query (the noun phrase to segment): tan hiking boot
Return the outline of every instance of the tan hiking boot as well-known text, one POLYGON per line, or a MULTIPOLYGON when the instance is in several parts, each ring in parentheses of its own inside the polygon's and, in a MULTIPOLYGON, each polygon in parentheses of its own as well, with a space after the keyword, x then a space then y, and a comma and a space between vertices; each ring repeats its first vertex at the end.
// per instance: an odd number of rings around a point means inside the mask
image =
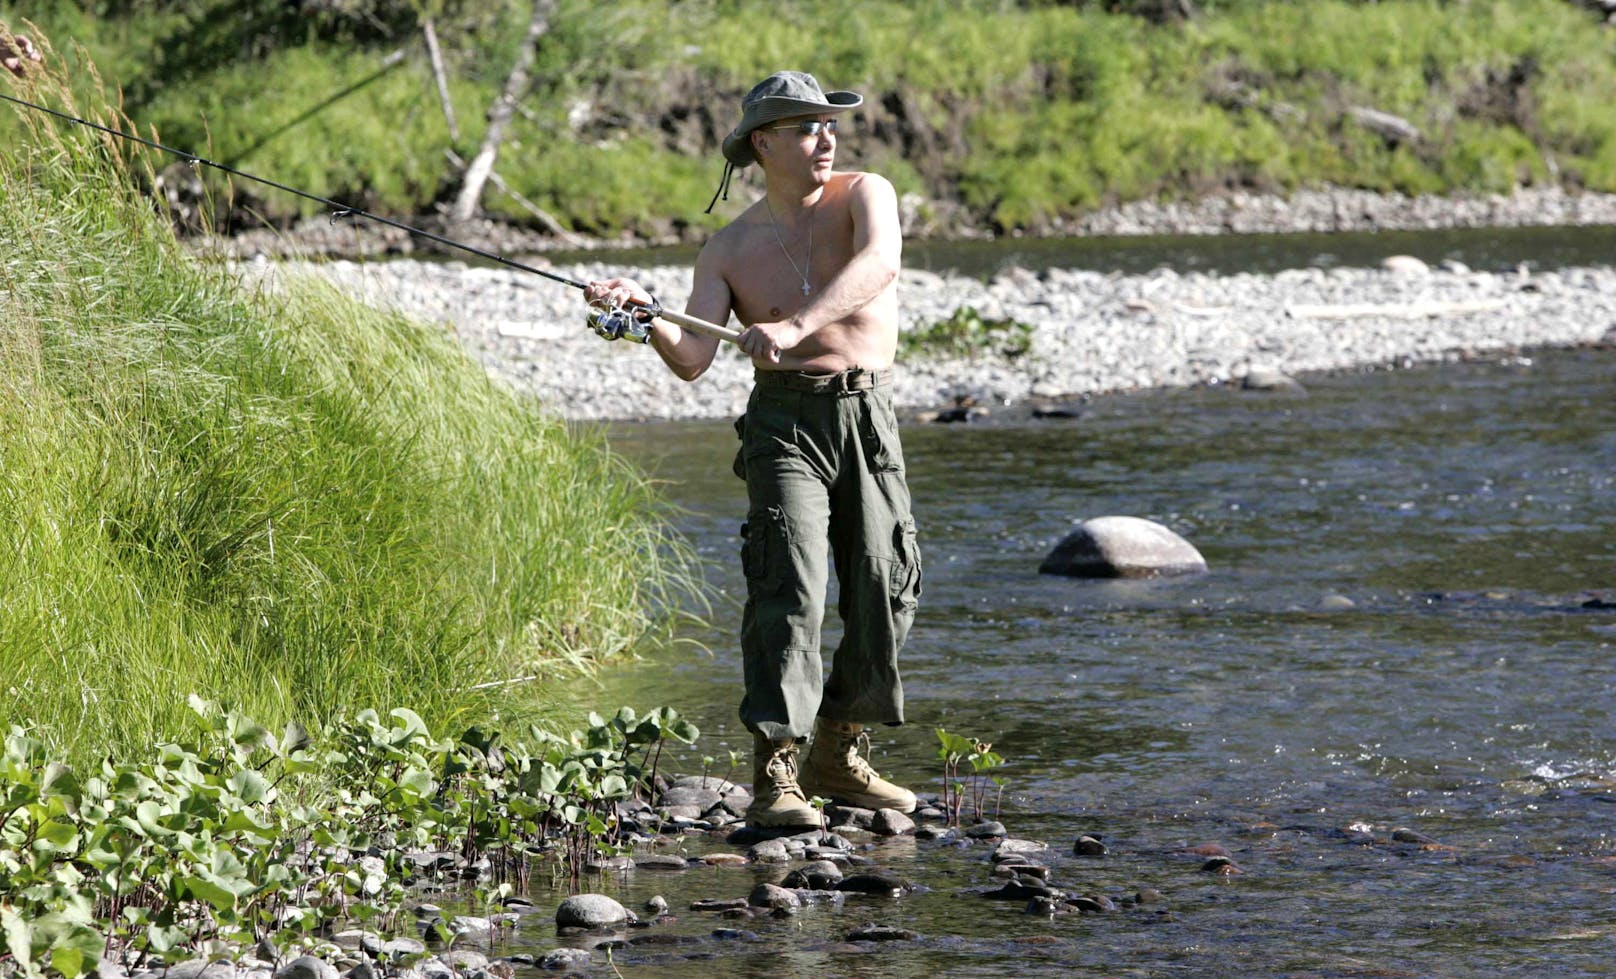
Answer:
POLYGON ((798 742, 793 739, 773 740, 754 734, 754 766, 753 799, 744 816, 748 827, 776 829, 818 829, 822 827, 821 813, 810 805, 797 781, 797 762, 798 742))
POLYGON ((800 778, 803 790, 811 795, 827 797, 843 804, 869 809, 892 809, 905 813, 913 812, 917 799, 911 791, 882 779, 860 753, 860 748, 868 749, 868 736, 860 724, 831 721, 821 717, 816 720, 814 737, 803 766, 800 778))

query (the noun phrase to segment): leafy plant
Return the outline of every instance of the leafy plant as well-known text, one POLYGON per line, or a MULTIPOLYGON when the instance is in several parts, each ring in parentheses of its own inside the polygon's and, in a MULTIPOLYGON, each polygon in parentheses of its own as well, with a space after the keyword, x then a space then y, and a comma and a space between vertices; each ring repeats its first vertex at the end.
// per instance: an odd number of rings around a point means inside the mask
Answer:
POLYGON ((531 741, 500 749, 492 737, 472 730, 458 740, 434 737, 417 713, 403 708, 339 718, 315 737, 294 724, 277 737, 247 716, 193 696, 194 736, 158 747, 153 758, 138 763, 105 761, 85 777, 48 757, 45 742, 13 726, 0 756, 0 938, 9 957, 28 978, 57 973, 70 979, 95 971, 104 953, 191 954, 248 944, 268 930, 310 933, 341 917, 386 930, 398 926, 408 885, 427 871, 411 857, 425 851, 453 851, 469 858, 488 855, 494 872, 474 888, 473 903, 490 907, 511 890, 512 880, 529 872, 532 857, 551 854, 575 876, 591 853, 617 847, 615 806, 650 784, 664 738, 693 741, 698 731, 667 707, 640 717, 627 707, 610 720, 591 715, 591 728, 563 737, 534 728, 531 741))
POLYGON ((900 356, 920 356, 970 358, 981 356, 995 356, 1012 359, 1022 356, 1029 351, 1035 330, 1034 326, 1009 318, 994 319, 984 318, 973 306, 961 306, 948 318, 918 329, 907 331, 900 335, 900 356))
POLYGON ((951 824, 957 825, 968 800, 974 817, 978 820, 988 818, 987 801, 989 790, 993 790, 992 815, 998 815, 1006 781, 992 772, 1005 764, 1005 759, 993 751, 990 743, 948 732, 940 727, 936 732, 940 742, 938 757, 943 763, 944 807, 949 813, 951 824), (968 768, 968 774, 962 775, 962 765, 968 768))

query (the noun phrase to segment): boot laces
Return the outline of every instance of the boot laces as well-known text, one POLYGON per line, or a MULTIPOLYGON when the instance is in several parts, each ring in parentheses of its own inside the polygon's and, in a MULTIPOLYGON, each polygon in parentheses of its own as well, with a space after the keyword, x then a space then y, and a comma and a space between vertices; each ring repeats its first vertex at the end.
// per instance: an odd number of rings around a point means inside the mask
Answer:
POLYGON ((879 778, 878 774, 861 753, 868 754, 870 750, 870 739, 867 731, 861 730, 854 734, 844 735, 844 745, 846 756, 846 765, 853 773, 867 783, 879 778))
POLYGON ((782 795, 804 796, 797 782, 796 745, 789 745, 774 749, 764 770, 777 792, 782 795))

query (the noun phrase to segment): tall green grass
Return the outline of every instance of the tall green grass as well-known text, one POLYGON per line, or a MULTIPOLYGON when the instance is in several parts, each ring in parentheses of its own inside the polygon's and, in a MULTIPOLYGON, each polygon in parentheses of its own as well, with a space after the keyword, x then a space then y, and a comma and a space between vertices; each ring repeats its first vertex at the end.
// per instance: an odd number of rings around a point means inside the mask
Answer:
MULTIPOLYGON (((0 146, 0 720, 35 725, 70 758, 135 747, 186 725, 187 693, 235 705, 265 722, 319 721, 337 711, 409 705, 440 730, 531 717, 564 700, 574 664, 628 652, 666 627, 692 569, 650 484, 591 433, 571 432, 531 402, 498 385, 450 338, 433 329, 361 306, 309 280, 270 286, 188 257, 129 181, 122 146, 34 119, 29 138, 0 146)), ((28 88, 33 99, 64 100, 60 85, 28 88)))

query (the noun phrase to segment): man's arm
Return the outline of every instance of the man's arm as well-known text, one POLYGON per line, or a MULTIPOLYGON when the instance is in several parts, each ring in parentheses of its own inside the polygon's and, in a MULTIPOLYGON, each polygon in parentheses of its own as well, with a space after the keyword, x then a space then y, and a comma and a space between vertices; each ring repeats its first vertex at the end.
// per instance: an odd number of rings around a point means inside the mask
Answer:
POLYGON ((886 179, 873 173, 860 174, 849 189, 849 206, 854 228, 854 256, 809 303, 789 320, 775 323, 760 323, 743 332, 738 342, 747 354, 778 363, 782 351, 789 350, 826 325, 840 321, 879 297, 900 273, 902 238, 895 191, 886 179))
MULTIPOLYGON (((685 329, 667 319, 658 318, 650 334, 649 343, 675 375, 686 381, 693 381, 708 369, 715 357, 720 342, 717 338, 685 329)), ((684 310, 688 316, 723 325, 729 318, 731 310, 731 295, 727 284, 717 270, 718 261, 710 253, 710 245, 699 254, 695 267, 692 292, 684 310)), ((649 305, 653 297, 636 282, 626 278, 615 278, 602 282, 590 283, 585 292, 586 301, 601 301, 620 306, 630 301, 649 305)))

